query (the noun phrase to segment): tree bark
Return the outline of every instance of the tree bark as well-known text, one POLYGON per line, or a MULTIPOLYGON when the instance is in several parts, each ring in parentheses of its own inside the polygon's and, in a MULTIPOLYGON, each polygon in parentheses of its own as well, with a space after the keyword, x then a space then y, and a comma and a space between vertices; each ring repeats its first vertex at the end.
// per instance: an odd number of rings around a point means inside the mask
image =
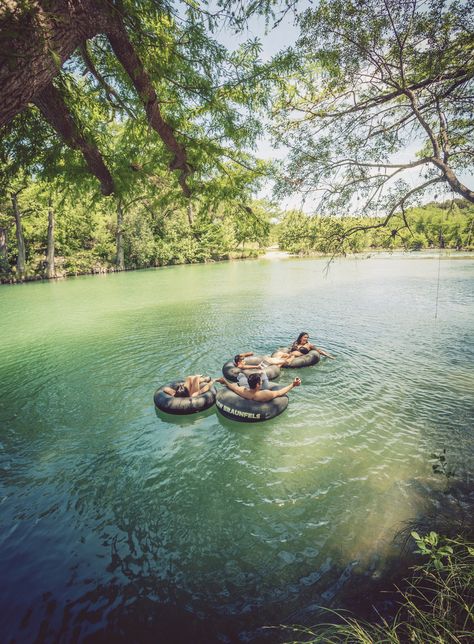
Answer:
POLYGON ((48 204, 48 222, 47 245, 46 270, 46 277, 50 279, 55 277, 55 251, 54 238, 55 220, 54 211, 52 207, 52 200, 50 196, 48 204))
POLYGON ((445 163, 439 159, 433 157, 432 161, 435 166, 443 172, 443 175, 446 181, 452 189, 452 190, 472 203, 474 203, 474 191, 471 190, 460 181, 457 177, 452 169, 445 163))
POLYGON ((112 28, 115 12, 112 3, 95 0, 31 0, 27 3, 17 0, 9 0, 5 5, 1 2, 0 13, 0 86, 2 90, 0 97, 0 127, 8 122, 28 105, 38 93, 48 85, 59 72, 61 66, 81 43, 99 33, 103 33, 112 28))
POLYGON ((115 264, 120 271, 125 269, 124 259, 123 236, 123 209, 122 202, 119 198, 117 201, 117 218, 116 241, 116 253, 115 264))
POLYGON ((191 201, 189 199, 187 207, 187 213, 189 225, 191 226, 193 225, 194 217, 193 209, 191 201))
POLYGON ((8 270, 8 258, 7 237, 6 230, 4 227, 0 227, 0 271, 4 271, 4 272, 8 270))
POLYGON ((18 203, 18 193, 13 193, 11 196, 14 216, 15 220, 15 225, 17 244, 17 276, 19 280, 23 281, 26 274, 26 252, 24 238, 22 228, 21 214, 18 203))

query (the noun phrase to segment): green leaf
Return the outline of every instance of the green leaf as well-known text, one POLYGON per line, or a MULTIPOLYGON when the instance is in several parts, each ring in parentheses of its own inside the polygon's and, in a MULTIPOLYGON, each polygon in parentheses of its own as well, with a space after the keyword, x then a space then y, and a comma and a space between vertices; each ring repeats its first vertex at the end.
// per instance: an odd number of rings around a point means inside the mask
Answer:
POLYGON ((49 50, 54 63, 58 70, 61 68, 62 62, 60 57, 58 53, 52 49, 49 50))

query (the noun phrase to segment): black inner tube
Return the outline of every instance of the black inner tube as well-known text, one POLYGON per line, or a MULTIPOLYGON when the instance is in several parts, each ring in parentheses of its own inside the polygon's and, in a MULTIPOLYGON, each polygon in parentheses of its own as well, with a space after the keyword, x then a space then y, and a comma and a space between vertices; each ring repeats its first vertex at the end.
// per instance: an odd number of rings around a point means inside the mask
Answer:
MULTIPOLYGON (((246 399, 226 388, 219 390, 217 395, 216 404, 218 410, 221 414, 230 419, 241 422, 260 422, 268 420, 282 413, 288 405, 289 400, 287 395, 280 396, 268 402, 260 402, 246 399)), ((274 390, 282 388, 277 383, 270 383, 269 389, 274 390)))
MULTIPOLYGON (((162 390, 166 387, 170 387, 176 389, 177 385, 183 382, 183 380, 177 380, 163 386, 156 390, 154 397, 155 406, 162 411, 171 414, 182 415, 195 413, 206 410, 215 403, 217 392, 215 387, 213 386, 206 392, 197 396, 191 397, 174 397, 162 390)), ((209 380, 209 378, 202 378, 201 383, 209 380)))
MULTIPOLYGON (((310 366, 317 364, 320 360, 320 353, 316 350, 310 350, 307 354, 295 357, 289 365, 282 365, 286 368, 298 368, 310 366)), ((272 358, 277 356, 275 355, 281 352, 289 353, 291 348, 289 347, 285 347, 280 349, 272 354, 272 358)))

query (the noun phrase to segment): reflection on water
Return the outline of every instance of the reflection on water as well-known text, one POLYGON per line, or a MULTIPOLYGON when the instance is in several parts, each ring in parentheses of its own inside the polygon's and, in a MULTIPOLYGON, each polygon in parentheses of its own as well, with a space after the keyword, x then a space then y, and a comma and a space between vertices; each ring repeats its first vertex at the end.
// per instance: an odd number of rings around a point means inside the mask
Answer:
MULTIPOLYGON (((433 475, 429 455, 445 446, 458 474, 472 471, 472 435, 468 434, 473 414, 472 259, 441 261, 438 314, 435 321, 438 263, 412 256, 336 261, 326 275, 324 260, 269 259, 202 266, 188 266, 1 288, 0 407, 0 468, 1 476, 0 625, 7 641, 103 639, 105 633, 115 641, 156 641, 157 633, 166 641, 275 641, 275 632, 260 629, 264 625, 314 621, 317 605, 335 605, 342 590, 364 571, 376 576, 390 550, 392 537, 404 522, 434 505, 432 493, 444 483, 433 475), (221 365, 240 349, 268 353, 293 339, 300 330, 308 330, 316 342, 338 356, 301 372, 303 386, 292 392, 286 413, 264 424, 246 425, 224 419, 213 410, 187 418, 166 416, 153 410, 154 388, 188 373, 220 374, 221 365)), ((295 372, 283 371, 279 382, 287 384, 295 372)))

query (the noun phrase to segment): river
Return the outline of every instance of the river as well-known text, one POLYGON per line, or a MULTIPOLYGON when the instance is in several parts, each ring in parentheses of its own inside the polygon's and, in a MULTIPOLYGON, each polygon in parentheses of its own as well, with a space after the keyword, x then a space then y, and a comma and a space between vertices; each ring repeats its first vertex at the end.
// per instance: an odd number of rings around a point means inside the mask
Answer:
MULTIPOLYGON (((336 606, 338 594, 361 574, 377 576, 391 548, 392 538, 404 523, 426 511, 432 493, 445 484, 433 471, 433 456, 445 449, 449 465, 463 478, 473 473, 474 343, 472 334, 474 261, 468 257, 412 255, 337 260, 328 267, 325 259, 264 258, 259 260, 176 267, 0 287, 0 575, 1 641, 176 642, 276 641, 275 632, 262 627, 314 621, 318 605, 336 606), (173 418, 154 411, 154 388, 189 373, 219 374, 223 363, 239 351, 266 353, 293 340, 301 330, 338 358, 298 371, 303 385, 290 393, 290 405, 282 415, 266 423, 244 424, 223 419, 214 408, 201 415, 173 418)), ((284 370, 279 381, 288 384, 295 371, 284 370)))

